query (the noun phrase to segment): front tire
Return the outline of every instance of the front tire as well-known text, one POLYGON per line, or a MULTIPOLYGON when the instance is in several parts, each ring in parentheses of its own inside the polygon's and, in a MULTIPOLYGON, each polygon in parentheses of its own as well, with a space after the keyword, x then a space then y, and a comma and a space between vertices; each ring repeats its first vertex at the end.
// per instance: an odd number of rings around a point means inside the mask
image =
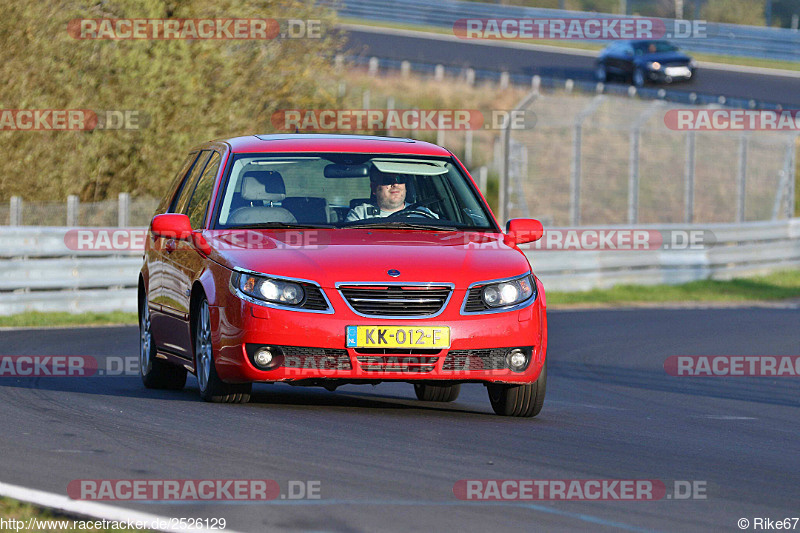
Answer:
POLYGON ((414 384, 415 393, 418 399, 422 401, 451 402, 457 399, 460 392, 461 384, 447 385, 414 384))
POLYGON ((634 71, 632 76, 632 80, 633 84, 638 88, 645 87, 646 79, 644 71, 638 66, 634 71))
POLYGON ((487 385, 489 398, 493 409, 496 414, 503 416, 528 417, 534 417, 540 413, 544 402, 547 376, 545 362, 540 375, 536 382, 521 385, 493 384, 487 385))
POLYGON ((193 323, 194 337, 195 369, 200 391, 200 395, 203 400, 215 403, 247 403, 251 397, 252 383, 238 384, 227 384, 220 379, 216 371, 213 354, 210 313, 207 299, 203 297, 197 306, 193 323))
POLYGON ((140 339, 140 374, 145 388, 154 389, 181 390, 185 386, 187 375, 187 369, 169 363, 156 357, 155 343, 152 332, 148 302, 146 296, 140 304, 139 315, 140 339))
POLYGON ((608 75, 607 70, 604 64, 598 63, 595 68, 595 77, 596 81, 605 83, 608 79, 608 75))

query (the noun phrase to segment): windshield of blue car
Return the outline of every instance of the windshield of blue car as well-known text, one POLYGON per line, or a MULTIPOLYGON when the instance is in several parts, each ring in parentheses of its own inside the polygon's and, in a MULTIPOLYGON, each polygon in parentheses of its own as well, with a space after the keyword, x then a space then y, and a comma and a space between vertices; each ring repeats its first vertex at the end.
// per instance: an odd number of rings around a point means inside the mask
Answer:
POLYGON ((678 48, 674 45, 666 41, 649 41, 645 42, 640 42, 632 44, 637 55, 645 54, 672 52, 678 51, 678 48))
POLYGON ((499 231, 476 188, 452 159, 416 156, 361 154, 287 154, 257 153, 235 155, 229 165, 218 195, 214 228, 337 228, 358 227, 485 231, 499 231))

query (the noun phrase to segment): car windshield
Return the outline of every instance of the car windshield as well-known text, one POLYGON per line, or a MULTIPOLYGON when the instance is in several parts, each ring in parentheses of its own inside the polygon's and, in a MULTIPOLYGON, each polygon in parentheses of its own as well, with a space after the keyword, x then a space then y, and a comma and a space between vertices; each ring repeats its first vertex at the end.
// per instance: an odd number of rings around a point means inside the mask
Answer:
POLYGON ((214 228, 349 227, 402 228, 446 230, 498 231, 489 212, 472 184, 451 159, 416 156, 361 154, 258 154, 237 154, 233 159, 224 185, 221 189, 214 228))
POLYGON ((637 55, 644 54, 658 53, 673 52, 679 50, 676 46, 666 41, 649 41, 645 42, 640 42, 633 45, 637 55))

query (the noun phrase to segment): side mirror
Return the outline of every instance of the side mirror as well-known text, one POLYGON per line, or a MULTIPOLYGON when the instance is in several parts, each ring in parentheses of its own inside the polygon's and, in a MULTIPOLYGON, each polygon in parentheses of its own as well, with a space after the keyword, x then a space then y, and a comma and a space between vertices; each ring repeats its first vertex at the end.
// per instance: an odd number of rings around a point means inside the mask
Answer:
POLYGON ((544 229, 540 221, 533 219, 513 219, 508 221, 506 228, 506 241, 512 244, 522 244, 537 241, 543 236, 544 229))
POLYGON ((190 221, 187 215, 183 214, 169 213, 154 216, 151 225, 151 230, 154 235, 168 239, 189 240, 192 238, 192 230, 190 221))

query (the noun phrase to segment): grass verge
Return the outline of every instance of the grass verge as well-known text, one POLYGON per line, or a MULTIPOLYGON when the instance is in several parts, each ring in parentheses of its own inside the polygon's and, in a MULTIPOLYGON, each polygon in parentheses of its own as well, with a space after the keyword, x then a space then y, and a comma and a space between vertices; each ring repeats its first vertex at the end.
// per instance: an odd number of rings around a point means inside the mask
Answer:
MULTIPOLYGON (((691 52, 692 57, 699 61, 742 66, 766 68, 794 71, 800 71, 800 63, 796 62, 746 57, 691 52)), ((445 35, 453 35, 452 29, 434 26, 395 23, 370 20, 364 19, 340 18, 338 23, 426 32, 445 35)), ((532 39, 516 39, 503 42, 513 42, 544 45, 570 49, 575 49, 597 51, 601 50, 605 45, 581 41, 532 39)), ((492 40, 480 40, 487 42, 492 42, 492 40)))
POLYGON ((129 529, 125 527, 113 528, 94 527, 90 528, 86 527, 90 522, 92 526, 103 525, 101 521, 90 519, 83 520, 56 513, 44 508, 5 497, 0 497, 0 516, 5 522, 3 530, 16 531, 57 532, 84 532, 88 530, 100 533, 106 532, 133 531, 143 532, 152 530, 138 529, 129 529), (16 520, 18 523, 9 523, 10 520, 16 520))
POLYGON ((116 312, 100 313, 92 312, 76 314, 64 312, 29 312, 6 316, 0 316, 0 327, 46 327, 92 325, 138 324, 138 316, 134 313, 115 311, 116 312))
POLYGON ((800 298, 800 269, 777 272, 769 275, 749 278, 739 278, 728 281, 704 280, 678 285, 655 285, 651 286, 629 285, 622 285, 611 288, 576 292, 547 292, 547 302, 549 307, 585 304, 618 305, 637 303, 721 302, 773 301, 800 298))

